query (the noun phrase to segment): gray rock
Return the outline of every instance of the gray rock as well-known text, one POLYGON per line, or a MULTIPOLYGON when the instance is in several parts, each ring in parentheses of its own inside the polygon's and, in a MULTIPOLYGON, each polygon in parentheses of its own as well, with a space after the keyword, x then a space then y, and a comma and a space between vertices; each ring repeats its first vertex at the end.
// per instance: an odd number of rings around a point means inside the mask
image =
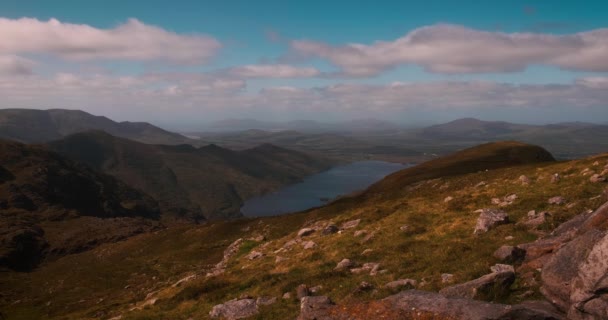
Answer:
POLYGON ((255 299, 242 299, 240 300, 232 300, 219 305, 213 307, 209 314, 211 318, 223 318, 228 320, 237 319, 241 319, 245 318, 250 317, 258 313, 258 308, 255 299))
POLYGON ((561 315, 553 310, 550 305, 544 304, 536 304, 532 305, 522 304, 513 306, 459 298, 449 298, 437 293, 412 290, 407 290, 381 300, 386 303, 391 310, 401 310, 410 312, 413 310, 432 314, 434 319, 444 318, 458 320, 560 320, 564 319, 561 315))
POLYGON ((355 266, 355 263, 349 259, 343 259, 338 263, 334 269, 335 270, 342 270, 350 268, 355 266))
POLYGON ((549 204, 559 205, 564 204, 566 200, 563 197, 559 196, 555 196, 557 197, 553 197, 547 200, 549 204))
POLYGON ((454 274, 444 273, 441 275, 442 283, 446 284, 447 283, 452 283, 454 279, 454 274))
POLYGON ((358 292, 368 291, 374 289, 374 285, 368 282, 364 281, 360 283, 356 290, 358 292))
POLYGON ((256 299, 256 304, 259 306, 267 306, 276 303, 277 299, 276 297, 260 297, 256 299))
POLYGON ((536 211, 530 211, 528 214, 528 220, 527 220, 522 223, 528 226, 536 228, 546 222, 546 217, 550 215, 549 212, 544 212, 536 213, 536 211))
POLYGON ((328 297, 324 296, 315 296, 313 297, 305 297, 301 299, 300 308, 300 314, 297 319, 300 320, 328 320, 333 319, 328 311, 335 305, 328 297))
POLYGON ((557 173, 556 173, 552 175, 551 178, 550 182, 552 183, 556 183, 560 182, 561 178, 561 176, 557 173))
POLYGON ((336 225, 332 224, 331 224, 324 228, 322 234, 325 235, 333 234, 339 231, 339 229, 336 225))
POLYGON ((558 250, 544 266, 541 274, 542 282, 541 293, 554 304, 563 311, 568 313, 568 318, 576 320, 581 319, 608 319, 608 235, 605 231, 595 228, 593 222, 599 217, 605 217, 608 208, 606 204, 592 214, 579 230, 579 235, 558 250))
POLYGON ((310 295, 310 292, 308 286, 304 284, 302 284, 298 286, 296 290, 296 296, 298 299, 302 299, 302 298, 310 295))
POLYGON ((286 299, 291 299, 291 293, 289 292, 285 292, 282 297, 282 299, 288 300, 286 299))
POLYGON ((355 219, 357 220, 352 220, 344 223, 341 225, 341 229, 348 229, 357 227, 360 222, 360 219, 355 219))
POLYGON ((384 286, 385 288, 394 289, 398 289, 404 287, 415 288, 417 285, 417 281, 412 279, 400 279, 388 283, 384 286))
POLYGON ((476 226, 474 232, 475 235, 484 233, 488 231, 492 228, 498 225, 505 224, 509 222, 508 215, 504 211, 495 209, 481 209, 480 217, 479 215, 476 226))
POLYGON ((306 241, 302 242, 303 249, 313 249, 317 247, 317 244, 315 242, 311 241, 306 241))
POLYGON ((593 183, 606 182, 606 177, 602 176, 599 174, 595 174, 590 177, 589 181, 593 183))
POLYGON ((512 265, 502 264, 497 264, 491 267, 490 268, 493 273, 511 272, 513 273, 515 272, 514 268, 512 265))
POLYGON ((358 230, 354 232, 354 237, 358 237, 364 235, 368 233, 367 230, 358 230))
POLYGON ((525 258, 526 254, 525 250, 515 246, 503 245, 498 249, 494 252, 493 256, 499 260, 503 262, 512 263, 518 263, 522 262, 525 258))
POLYGON ((315 232, 315 230, 311 228, 304 228, 300 230, 299 231, 297 235, 299 236, 297 237, 304 237, 309 235, 315 232))
POLYGON ((254 260, 259 258, 263 256, 265 254, 261 253, 263 252, 255 251, 256 250, 252 251, 245 257, 250 260, 254 260))
POLYGON ((515 279, 515 272, 503 270, 500 267, 497 271, 483 276, 474 280, 449 287, 440 290, 440 293, 447 297, 452 297, 476 299, 493 299, 505 296, 509 293, 510 287, 515 279))

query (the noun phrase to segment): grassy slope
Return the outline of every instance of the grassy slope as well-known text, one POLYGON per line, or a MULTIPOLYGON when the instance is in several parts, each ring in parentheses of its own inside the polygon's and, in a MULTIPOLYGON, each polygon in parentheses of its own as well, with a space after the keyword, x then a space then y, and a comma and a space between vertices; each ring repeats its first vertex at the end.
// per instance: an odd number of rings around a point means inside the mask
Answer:
MULTIPOLYGON (((108 316, 122 314, 124 319, 169 319, 207 318, 212 305, 245 295, 258 296, 266 295, 280 297, 284 292, 293 291, 301 283, 323 286, 321 293, 340 303, 382 298, 392 293, 380 287, 389 281, 401 278, 411 278, 427 283, 420 289, 437 290, 444 286, 440 281, 442 273, 454 273, 456 282, 471 280, 488 272, 490 266, 497 262, 491 255, 502 244, 517 244, 532 241, 544 230, 550 230, 558 224, 583 211, 596 208, 605 201, 602 195, 605 184, 592 183, 580 173, 585 167, 601 172, 608 161, 608 154, 593 158, 567 162, 549 162, 465 173, 445 171, 448 176, 406 180, 402 185, 391 184, 392 192, 369 192, 362 196, 346 198, 324 207, 306 212, 277 217, 243 220, 183 228, 174 228, 136 237, 124 242, 104 245, 92 251, 63 258, 29 274, 12 274, 2 277, 1 288, 19 289, 16 296, 6 295, 2 307, 9 319, 26 319, 41 317, 79 319, 104 314, 108 316), (309 237, 319 246, 312 250, 304 250, 299 244, 279 255, 288 259, 276 265, 274 252, 295 237, 301 227, 333 221, 336 225, 353 219, 362 219, 359 227, 324 237, 318 232, 309 237), (473 236, 473 229, 478 215, 472 212, 480 208, 492 207, 491 198, 505 196, 515 192, 519 197, 512 205, 505 208, 514 223, 501 226, 481 236, 473 236), (222 276, 206 279, 204 275, 210 266, 220 260, 222 250, 236 238, 249 238, 261 234, 266 235, 264 243, 247 240, 237 255, 230 260, 228 271, 222 276), (388 272, 375 276, 333 271, 335 264, 344 258, 349 258, 361 263, 378 262, 388 272), (551 211, 552 217, 537 230, 531 230, 519 224, 532 209, 551 211), (146 294, 160 290, 149 297, 159 298, 156 303, 139 310, 127 311, 145 300, 146 294), (371 282, 380 290, 366 293, 353 293, 361 281, 371 282), (553 206, 547 204, 547 199, 558 195, 564 196, 572 206, 553 206), (375 231, 375 235, 369 242, 354 236, 354 230, 375 231), (251 250, 263 251, 267 256, 253 261, 242 258, 251 250), (170 285, 189 274, 200 274, 198 278, 174 288, 170 285), (548 182, 553 173, 559 173, 563 176, 559 185, 548 182), (517 178, 523 174, 532 179, 530 185, 524 187, 517 178), (369 255, 361 255, 364 249, 373 249, 369 255), (404 232, 398 228, 408 224, 408 231, 404 232), (449 202, 442 201, 448 196, 455 198, 449 202), (513 240, 506 241, 505 236, 514 236, 513 240)), ((292 318, 298 313, 299 303, 296 299, 280 300, 277 304, 260 309, 259 319, 279 319, 292 318)), ((518 301, 517 295, 530 289, 537 292, 537 288, 517 281, 512 296, 498 299, 513 302, 518 301)))

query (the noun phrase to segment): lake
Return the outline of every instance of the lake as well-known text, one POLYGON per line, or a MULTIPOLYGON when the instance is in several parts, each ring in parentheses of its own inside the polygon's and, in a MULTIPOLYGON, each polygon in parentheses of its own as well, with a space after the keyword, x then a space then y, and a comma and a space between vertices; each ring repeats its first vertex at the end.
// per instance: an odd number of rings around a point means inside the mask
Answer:
POLYGON ((406 165, 381 161, 359 161, 347 165, 339 166, 306 178, 301 182, 262 196, 247 200, 241 210, 244 215, 251 217, 276 215, 304 210, 325 204, 328 200, 357 191, 362 190, 391 173, 406 168, 406 165))

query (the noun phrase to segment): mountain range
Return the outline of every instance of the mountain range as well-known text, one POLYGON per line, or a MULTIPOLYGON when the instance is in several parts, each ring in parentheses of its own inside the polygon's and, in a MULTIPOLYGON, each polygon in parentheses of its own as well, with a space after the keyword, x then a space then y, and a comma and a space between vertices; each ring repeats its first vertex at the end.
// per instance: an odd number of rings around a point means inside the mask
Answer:
POLYGON ((51 109, 47 110, 24 109, 0 109, 0 138, 13 140, 28 143, 38 143, 56 140, 71 134, 91 130, 102 130, 112 135, 146 143, 167 144, 179 144, 188 142, 187 138, 179 134, 167 131, 145 122, 116 122, 102 116, 95 116, 80 110, 51 109))

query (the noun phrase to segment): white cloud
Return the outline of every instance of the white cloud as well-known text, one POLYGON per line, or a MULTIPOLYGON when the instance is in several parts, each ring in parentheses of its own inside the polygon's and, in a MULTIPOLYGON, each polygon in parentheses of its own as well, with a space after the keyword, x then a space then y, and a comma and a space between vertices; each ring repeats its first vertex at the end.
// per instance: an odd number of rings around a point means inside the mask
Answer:
POLYGON ((552 85, 517 85, 483 81, 408 83, 396 82, 384 85, 352 84, 340 84, 311 88, 302 88, 285 86, 265 88, 256 93, 243 90, 247 84, 242 80, 227 78, 215 78, 207 75, 189 74, 161 74, 137 76, 122 76, 100 75, 81 76, 64 72, 48 78, 37 75, 25 77, 0 77, 0 94, 3 98, 3 107, 45 108, 54 107, 83 109, 101 114, 125 116, 130 114, 135 119, 153 117, 157 119, 201 116, 212 110, 228 114, 249 110, 263 111, 309 112, 320 114, 325 111, 348 114, 354 112, 364 113, 369 115, 409 111, 424 112, 476 110, 495 110, 506 109, 521 111, 541 108, 547 110, 558 108, 606 108, 608 99, 608 81, 604 78, 583 78, 572 84, 552 85))
POLYGON ((305 78, 318 76, 321 73, 316 68, 308 67, 299 67, 282 64, 270 64, 268 65, 248 65, 230 68, 225 72, 229 75, 242 78, 305 78))
POLYGON ((32 67, 36 64, 34 61, 17 56, 13 55, 0 55, 0 74, 19 75, 27 75, 32 73, 32 67))
POLYGON ((199 63, 204 62, 214 55, 221 45, 216 39, 203 35, 183 35, 168 31, 159 27, 145 24, 136 19, 130 19, 125 23, 111 29, 100 29, 87 25, 66 23, 53 19, 42 21, 32 18, 9 19, 0 17, 0 54, 10 55, 29 54, 50 54, 64 59, 83 60, 133 60, 137 61, 162 60, 179 63, 199 63))
POLYGON ((338 67, 343 74, 349 76, 372 76, 401 65, 411 64, 420 65, 430 72, 441 73, 480 73, 521 71, 531 64, 545 64, 569 69, 593 71, 608 71, 608 29, 600 29, 568 35, 553 35, 533 33, 511 33, 480 31, 456 25, 439 24, 416 29, 404 36, 393 41, 378 41, 368 45, 354 43, 338 46, 334 46, 317 41, 301 40, 292 41, 290 45, 295 54, 306 57, 317 57, 328 60, 338 67))

